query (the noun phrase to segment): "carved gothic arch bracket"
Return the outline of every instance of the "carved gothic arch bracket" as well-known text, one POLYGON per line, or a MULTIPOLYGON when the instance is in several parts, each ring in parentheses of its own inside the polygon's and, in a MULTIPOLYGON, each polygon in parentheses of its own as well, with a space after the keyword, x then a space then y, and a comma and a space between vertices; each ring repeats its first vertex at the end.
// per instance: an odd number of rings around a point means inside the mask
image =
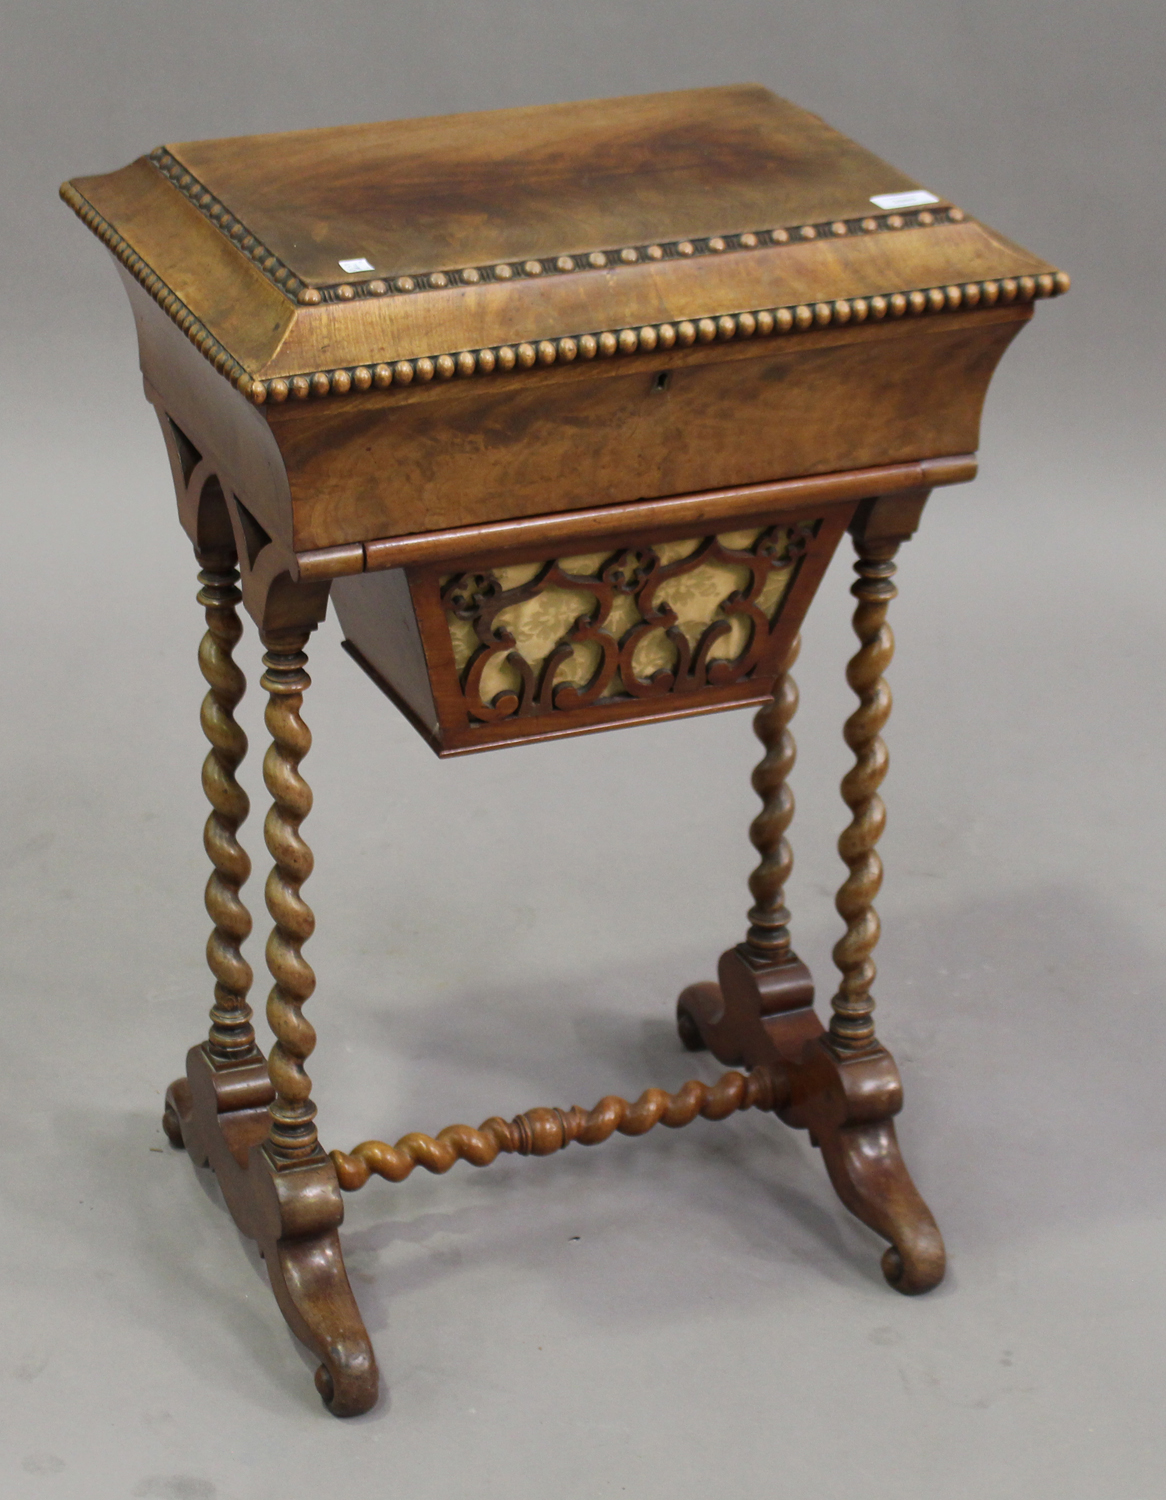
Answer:
POLYGON ((203 565, 219 561, 239 568, 244 607, 263 635, 316 627, 325 617, 331 580, 301 581, 296 553, 279 540, 272 538, 239 496, 224 481, 213 458, 205 457, 170 414, 158 409, 174 481, 180 521, 203 565))

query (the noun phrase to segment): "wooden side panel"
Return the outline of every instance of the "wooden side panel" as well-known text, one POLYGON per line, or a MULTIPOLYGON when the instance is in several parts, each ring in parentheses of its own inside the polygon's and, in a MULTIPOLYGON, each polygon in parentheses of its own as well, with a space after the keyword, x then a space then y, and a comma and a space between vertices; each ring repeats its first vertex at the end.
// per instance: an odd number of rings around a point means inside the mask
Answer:
POLYGON ((338 579, 332 585, 331 597, 348 646, 357 648, 358 660, 373 670, 403 706, 421 732, 431 737, 438 732, 438 716, 428 678, 424 652, 405 573, 401 568, 338 579))
POLYGON ((548 556, 563 544, 577 552, 588 550, 588 543, 649 530, 658 537, 716 533, 751 523, 753 519, 816 510, 842 502, 889 496, 971 481, 977 473, 976 455, 967 454, 713 490, 448 529, 298 554, 302 578, 331 578, 360 570, 356 559, 362 554, 368 571, 443 562, 455 563, 469 555, 531 559, 548 556))
POLYGON ((788 341, 641 358, 634 365, 576 366, 532 379, 508 376, 412 391, 374 393, 337 402, 293 403, 266 410, 286 464, 295 513, 295 547, 300 550, 633 500, 975 451, 984 394, 995 365, 1031 309, 1021 308, 988 319, 981 315, 857 330, 827 330, 788 341))
POLYGON ((202 456, 208 459, 223 485, 239 496, 266 531, 291 553, 292 508, 283 461, 264 414, 221 377, 132 276, 119 266, 137 325, 140 363, 147 385, 202 456))

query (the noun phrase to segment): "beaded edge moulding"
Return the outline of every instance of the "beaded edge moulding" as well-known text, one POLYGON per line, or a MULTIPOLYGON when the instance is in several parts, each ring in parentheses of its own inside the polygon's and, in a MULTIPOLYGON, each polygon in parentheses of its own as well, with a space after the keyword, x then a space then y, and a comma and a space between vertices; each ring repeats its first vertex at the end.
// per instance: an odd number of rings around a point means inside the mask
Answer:
POLYGON ((488 265, 441 269, 383 279, 346 280, 320 286, 306 283, 238 219, 220 199, 163 146, 151 152, 148 160, 225 236, 258 267, 271 283, 295 302, 310 306, 325 301, 349 301, 359 297, 411 293, 527 277, 615 269, 637 263, 705 256, 735 250, 750 250, 799 241, 926 226, 939 222, 963 222, 963 210, 926 207, 915 213, 891 212, 842 220, 827 220, 777 228, 675 240, 508 261, 488 265))
MULTIPOLYGON (((509 371, 742 338, 788 334, 815 328, 1021 302, 1063 294, 1071 284, 1065 272, 929 287, 826 302, 769 307, 695 319, 581 333, 530 342, 440 353, 432 356, 317 371, 268 380, 256 379, 71 182, 63 183, 59 195, 118 258, 221 375, 257 405, 419 383, 509 371)), ((965 213, 957 207, 919 210, 619 248, 396 278, 340 283, 320 288, 306 285, 163 147, 148 158, 161 175, 192 202, 289 300, 306 307, 326 302, 395 295, 518 278, 612 269, 647 262, 754 250, 830 237, 889 232, 965 221, 965 213)))

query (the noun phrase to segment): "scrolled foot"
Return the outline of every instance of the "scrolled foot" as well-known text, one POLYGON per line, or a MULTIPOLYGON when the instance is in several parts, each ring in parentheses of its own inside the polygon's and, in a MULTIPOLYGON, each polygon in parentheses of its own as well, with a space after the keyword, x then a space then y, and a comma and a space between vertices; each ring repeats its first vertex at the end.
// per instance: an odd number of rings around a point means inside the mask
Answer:
POLYGON ((306 1239, 280 1241, 263 1246, 271 1287, 290 1327, 295 1335, 322 1360, 314 1375, 317 1390, 330 1414, 341 1418, 364 1414, 377 1403, 379 1379, 374 1353, 346 1276, 337 1233, 330 1230, 306 1239))
POLYGON ((943 1279, 946 1261, 944 1243, 934 1219, 909 1174, 897 1140, 892 1116, 900 1109, 902 1094, 898 1071, 890 1054, 880 1047, 861 1055, 842 1059, 822 1040, 806 1048, 802 1064, 791 1071, 792 1104, 782 1115, 788 1123, 807 1129, 822 1154, 832 1185, 849 1211, 891 1243, 882 1258, 882 1271, 890 1287, 908 1296, 928 1291, 943 1279))
POLYGON ((880 1259, 886 1283, 904 1295, 916 1295, 931 1290, 943 1279, 946 1263, 945 1249, 938 1227, 912 1180, 902 1158, 891 1121, 855 1128, 819 1128, 816 1134, 831 1181, 847 1209, 891 1243, 880 1259))
POLYGON ((819 1144, 833 1185, 848 1209, 891 1243, 880 1261, 887 1284, 904 1295, 917 1295, 933 1289, 943 1278, 946 1266, 945 1246, 935 1221, 913 1182, 902 1157, 892 1123, 888 1121, 839 1131, 821 1130, 819 1144))
POLYGON ((717 1060, 730 1068, 769 1059, 756 1057, 743 1042, 742 1031, 761 1034, 755 1006, 742 1008, 726 1004, 726 996, 721 985, 710 980, 688 986, 679 996, 677 1004, 677 1027, 683 1045, 690 1051, 710 1051, 717 1060))
POLYGON ((379 1379, 375 1356, 347 1276, 337 1231, 344 1215, 334 1164, 322 1155, 294 1168, 279 1170, 263 1146, 251 1152, 248 1170, 260 1206, 257 1238, 265 1259, 272 1289, 292 1333, 322 1361, 315 1374, 315 1385, 327 1409, 337 1417, 357 1416, 371 1409, 377 1400, 379 1379))
POLYGON ((718 982, 704 981, 686 987, 677 1001, 677 1025, 682 1043, 690 1051, 708 1050, 727 1067, 780 1065, 799 1056, 806 1041, 820 1034, 822 1029, 812 1009, 813 985, 808 969, 792 953, 777 964, 756 964, 741 947, 723 953, 718 966, 718 982))
POLYGON ((946 1267, 946 1251, 937 1226, 920 1197, 919 1204, 923 1214, 916 1213, 911 1222, 900 1225, 900 1240, 884 1252, 881 1263, 884 1276, 890 1286, 904 1295, 917 1295, 931 1290, 943 1280, 946 1267))
POLYGON ((162 1119, 163 1130, 169 1142, 174 1147, 180 1149, 185 1145, 182 1127, 182 1115, 180 1098, 184 1093, 185 1097, 187 1116, 190 1112, 189 1095, 189 1086, 186 1079, 182 1078, 174 1082, 167 1091, 162 1119))
POLYGON ((163 1129, 170 1144, 176 1148, 185 1148, 196 1166, 205 1167, 210 1163, 198 1125, 193 1094, 189 1078, 183 1077, 176 1080, 167 1090, 162 1121, 163 1129))
POLYGON ((719 986, 711 982, 702 982, 687 987, 678 998, 676 1010, 677 1031, 682 1044, 687 1051, 695 1053, 708 1050, 708 1044, 702 1032, 702 1020, 707 1024, 714 1024, 724 1010, 719 986))
POLYGON ((378 1378, 374 1354, 345 1271, 338 1231, 344 1214, 334 1165, 322 1153, 290 1168, 270 1158, 267 1147, 272 1089, 262 1057, 225 1066, 212 1059, 203 1045, 188 1053, 188 1074, 167 1091, 164 1126, 170 1139, 184 1145, 197 1165, 211 1165, 236 1226, 255 1241, 266 1266, 274 1295, 293 1334, 321 1360, 315 1384, 330 1413, 352 1417, 368 1410, 376 1403, 378 1378))
POLYGON ((355 1366, 321 1364, 315 1372, 314 1383, 326 1409, 335 1417, 346 1418, 365 1414, 376 1404, 379 1388, 377 1369, 369 1351, 369 1358, 355 1366))

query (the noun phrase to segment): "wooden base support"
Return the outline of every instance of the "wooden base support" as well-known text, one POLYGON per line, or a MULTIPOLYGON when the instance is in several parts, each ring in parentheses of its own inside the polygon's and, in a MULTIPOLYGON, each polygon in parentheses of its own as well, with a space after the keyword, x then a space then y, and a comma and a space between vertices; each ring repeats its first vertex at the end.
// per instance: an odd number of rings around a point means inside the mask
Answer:
POLYGON ((311 1156, 291 1163, 277 1162, 268 1145, 274 1091, 261 1053, 227 1064, 214 1061, 203 1044, 188 1052, 186 1077, 176 1081, 167 1092, 164 1126, 172 1143, 185 1146, 196 1166, 211 1166, 239 1231, 256 1241, 266 1262, 273 1292, 291 1330, 322 1362, 314 1379, 325 1405, 335 1416, 354 1416, 370 1410, 377 1398, 378 1374, 374 1353, 346 1274, 337 1231, 343 1218, 343 1205, 334 1165, 318 1147, 311 1156))
POLYGON ((626 1136, 641 1136, 659 1124, 676 1130, 700 1117, 716 1121, 750 1108, 772 1112, 788 1100, 788 1087, 782 1071, 762 1066, 746 1074, 727 1072, 712 1087, 692 1079, 673 1095, 662 1089, 648 1089, 633 1103, 618 1096, 605 1096, 590 1112, 575 1105, 567 1110, 538 1107, 507 1121, 495 1115, 476 1129, 463 1124, 450 1125, 433 1137, 421 1132, 408 1133, 394 1145, 374 1140, 363 1142, 350 1153, 335 1150, 330 1153, 342 1188, 352 1192, 364 1186, 373 1174, 394 1182, 404 1181, 418 1165, 435 1174, 447 1173, 459 1159, 480 1167, 491 1164, 502 1153, 548 1156, 575 1142, 589 1146, 599 1144, 618 1132, 626 1136))
POLYGON ((910 1177, 900 1152, 892 1119, 902 1105, 901 1081, 893 1058, 878 1042, 863 1051, 838 1051, 812 1008, 813 988, 808 969, 793 956, 780 965, 754 966, 744 945, 721 956, 718 983, 699 983, 684 990, 678 1002, 678 1030, 690 1050, 709 1049, 722 1063, 781 1071, 789 1081, 788 1102, 775 1111, 788 1125, 809 1130, 811 1141, 821 1150, 833 1186, 848 1210, 891 1243, 881 1262, 889 1285, 906 1294, 925 1292, 939 1283, 945 1270, 945 1250, 937 1225, 910 1177))
POLYGON ((689 1050, 707 1049, 732 1069, 711 1086, 693 1079, 674 1094, 650 1088, 633 1103, 608 1095, 591 1110, 533 1109, 509 1121, 493 1116, 478 1127, 452 1125, 432 1137, 416 1131, 391 1144, 374 1140, 326 1156, 319 1145, 306 1063, 315 1045, 315 1030, 302 1014, 316 978, 302 951, 315 922, 301 891, 314 861, 300 829, 313 800, 299 767, 312 741, 300 712, 309 680, 304 649, 315 621, 314 603, 264 629, 266 722, 272 737, 263 775, 273 801, 264 836, 274 863, 265 894, 274 925, 266 955, 274 982, 266 1012, 277 1041, 266 1063, 256 1047, 247 998, 252 976, 240 950, 251 923, 239 893, 251 866, 236 837, 248 803, 234 775, 247 746, 233 715, 244 685, 231 653, 238 636, 235 554, 225 543, 200 555, 208 628, 200 658, 209 687, 202 722, 211 747, 203 778, 211 808, 205 844, 214 866, 206 900, 214 925, 207 956, 217 984, 209 1040, 188 1053, 186 1075, 168 1091, 164 1124, 170 1140, 215 1172, 237 1228, 257 1242, 288 1326, 322 1360, 315 1381, 326 1406, 338 1417, 368 1412, 377 1399, 376 1361, 346 1274, 337 1231, 343 1219, 342 1192, 359 1189, 374 1175, 399 1183, 417 1167, 443 1174, 461 1159, 483 1167, 503 1153, 544 1156, 576 1143, 595 1146, 617 1132, 632 1136, 757 1107, 809 1132, 843 1204, 890 1243, 881 1263, 889 1284, 905 1294, 926 1291, 942 1280, 946 1260, 942 1239, 901 1158, 893 1122, 903 1100, 895 1062, 874 1036, 873 954, 879 928, 873 905, 883 871, 875 848, 886 816, 878 792, 888 761, 880 733, 891 707, 883 675, 894 646, 886 620, 897 546, 913 530, 927 493, 865 504, 851 525, 858 553, 854 625, 861 647, 848 666, 848 679, 860 701, 844 732, 857 760, 841 788, 852 818, 838 845, 849 872, 836 903, 848 926, 833 955, 842 975, 828 1032, 814 1013, 812 976, 792 951, 785 891, 793 858, 785 836, 795 809, 788 781, 797 753, 789 727, 799 699, 790 672, 799 648, 795 638, 753 726, 766 751, 752 778, 763 805, 749 832, 760 859, 749 880, 752 902, 745 941, 721 957, 717 982, 691 985, 678 1000, 678 1031, 689 1050))

